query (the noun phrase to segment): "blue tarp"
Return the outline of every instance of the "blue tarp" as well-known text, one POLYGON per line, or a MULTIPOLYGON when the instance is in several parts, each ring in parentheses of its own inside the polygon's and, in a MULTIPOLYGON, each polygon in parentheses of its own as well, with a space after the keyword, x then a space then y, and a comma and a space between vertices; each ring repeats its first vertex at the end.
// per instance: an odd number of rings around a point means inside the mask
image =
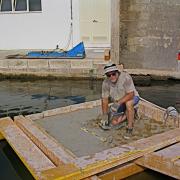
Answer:
POLYGON ((85 58, 85 50, 83 42, 80 43, 70 50, 68 51, 59 52, 57 51, 34 51, 28 52, 26 56, 29 58, 81 58, 79 59, 85 58))

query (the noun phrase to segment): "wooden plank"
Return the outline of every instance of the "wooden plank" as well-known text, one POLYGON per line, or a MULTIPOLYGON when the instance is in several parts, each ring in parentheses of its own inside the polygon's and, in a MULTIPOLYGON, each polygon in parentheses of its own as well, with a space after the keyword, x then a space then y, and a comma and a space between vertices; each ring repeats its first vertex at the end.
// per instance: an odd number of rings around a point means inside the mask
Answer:
MULTIPOLYGON (((135 142, 131 143, 127 145, 121 145, 123 146, 113 148, 97 153, 93 156, 88 156, 82 157, 75 159, 74 164, 77 170, 75 170, 71 173, 67 173, 60 177, 56 176, 55 178, 56 180, 67 179, 71 180, 72 179, 81 179, 89 177, 97 174, 104 171, 135 159, 141 157, 146 154, 149 153, 178 142, 180 141, 180 129, 176 129, 161 134, 155 135, 151 137, 144 139, 139 140, 135 142)), ((42 176, 44 176, 48 178, 52 175, 51 170, 47 170, 47 171, 42 172, 42 176)), ((63 173, 60 168, 59 168, 55 170, 55 171, 63 173)))
POLYGON ((180 179, 180 143, 178 143, 176 144, 171 146, 164 149, 144 156, 135 161, 136 164, 146 167, 151 169, 162 173, 175 178, 178 179, 180 179))
POLYGON ((42 150, 44 154, 46 154, 49 159, 57 166, 64 164, 70 163, 74 160, 75 156, 70 151, 66 149, 52 137, 48 134, 41 128, 34 123, 31 119, 26 118, 22 116, 18 116, 14 117, 15 122, 28 137, 42 150))
MULTIPOLYGON (((0 141, 3 140, 4 140, 4 138, 1 132, 0 133, 0 141)), ((0 118, 0 122, 2 120, 4 120, 4 118, 0 118)))
POLYGON ((130 163, 128 164, 123 166, 116 169, 115 169, 103 174, 104 175, 97 176, 102 180, 118 179, 120 179, 126 178, 137 173, 144 171, 145 167, 144 169, 142 166, 137 165, 134 163, 130 163))
POLYGON ((0 133, 0 141, 4 139, 3 135, 0 133))
POLYGON ((140 149, 144 149, 148 151, 148 150, 152 152, 151 149, 153 149, 157 150, 161 148, 161 144, 162 146, 162 148, 166 146, 168 146, 174 143, 176 143, 180 141, 179 139, 180 135, 180 128, 176 128, 176 129, 164 132, 164 133, 154 135, 150 137, 138 140, 139 141, 135 141, 129 144, 135 148, 140 149), (154 146, 159 145, 156 147, 154 146))
POLYGON ((180 157, 180 143, 176 143, 176 144, 170 146, 166 148, 156 152, 154 152, 154 154, 162 157, 167 159, 171 159, 172 160, 173 158, 174 160, 179 158, 177 157, 180 157))
POLYGON ((41 177, 40 172, 44 170, 50 169, 55 167, 55 166, 42 152, 35 144, 33 144, 31 140, 22 132, 20 128, 18 128, 14 122, 9 118, 4 118, 0 120, 0 132, 5 138, 9 144, 13 149, 15 152, 19 157, 23 163, 31 173, 35 179, 41 179, 41 177))
POLYGON ((86 178, 83 180, 102 180, 97 176, 91 176, 93 177, 86 178))

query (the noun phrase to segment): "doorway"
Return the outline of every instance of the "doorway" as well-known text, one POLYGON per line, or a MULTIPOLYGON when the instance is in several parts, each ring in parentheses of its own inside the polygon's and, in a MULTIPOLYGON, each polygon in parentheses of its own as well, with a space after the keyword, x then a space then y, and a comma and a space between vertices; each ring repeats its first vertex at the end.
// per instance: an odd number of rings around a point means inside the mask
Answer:
POLYGON ((110 8, 111 10, 110 4, 111 6, 110 0, 79 0, 80 26, 80 38, 84 43, 86 47, 94 48, 95 47, 110 47, 110 34, 111 36, 110 29, 110 13, 111 15, 110 8))

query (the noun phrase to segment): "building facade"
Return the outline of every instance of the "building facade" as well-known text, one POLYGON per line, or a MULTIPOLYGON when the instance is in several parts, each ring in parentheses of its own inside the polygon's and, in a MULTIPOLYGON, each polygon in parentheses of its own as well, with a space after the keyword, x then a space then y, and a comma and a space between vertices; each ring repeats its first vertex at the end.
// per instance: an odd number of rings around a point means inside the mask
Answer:
POLYGON ((110 0, 55 0, 51 1, 47 0, 0 0, 0 38, 1 40, 0 45, 0 49, 51 49, 56 48, 57 44, 60 48, 65 49, 70 48, 82 41, 84 42, 86 47, 110 47, 110 0))
POLYGON ((177 71, 178 62, 177 59, 177 53, 180 48, 180 0, 119 0, 119 10, 120 14, 119 19, 119 30, 120 44, 117 44, 117 49, 119 49, 119 58, 120 62, 124 63, 127 68, 157 69, 162 70, 168 70, 177 71))

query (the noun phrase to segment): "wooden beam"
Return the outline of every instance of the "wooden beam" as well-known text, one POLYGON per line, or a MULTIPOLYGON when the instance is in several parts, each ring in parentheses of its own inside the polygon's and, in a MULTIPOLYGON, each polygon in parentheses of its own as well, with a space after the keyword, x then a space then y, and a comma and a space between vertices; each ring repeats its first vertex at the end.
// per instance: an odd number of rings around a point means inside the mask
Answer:
POLYGON ((0 133, 0 141, 4 139, 3 135, 0 133))
POLYGON ((144 171, 144 169, 146 169, 141 166, 137 165, 134 163, 130 163, 128 164, 123 166, 109 172, 102 174, 104 175, 97 176, 102 180, 108 180, 113 179, 111 180, 116 179, 122 179, 130 176, 140 172, 144 171))
POLYGON ((4 118, 4 120, 0 120, 0 131, 3 136, 4 136, 8 143, 12 148, 33 176, 36 179, 41 179, 40 174, 41 171, 49 169, 56 167, 55 166, 42 152, 36 145, 32 143, 32 142, 16 125, 10 118, 4 118))
POLYGON ((41 128, 36 125, 30 118, 26 118, 22 116, 17 116, 13 118, 18 127, 32 140, 34 144, 36 144, 48 158, 57 166, 68 163, 70 163, 74 160, 75 156, 69 150, 65 148, 58 142, 41 128))
POLYGON ((175 178, 178 179, 180 179, 180 143, 178 143, 162 150, 152 153, 149 154, 142 157, 135 161, 136 164, 146 167, 159 172, 175 178))
POLYGON ((86 178, 83 180, 102 180, 97 176, 93 176, 91 177, 86 178))

